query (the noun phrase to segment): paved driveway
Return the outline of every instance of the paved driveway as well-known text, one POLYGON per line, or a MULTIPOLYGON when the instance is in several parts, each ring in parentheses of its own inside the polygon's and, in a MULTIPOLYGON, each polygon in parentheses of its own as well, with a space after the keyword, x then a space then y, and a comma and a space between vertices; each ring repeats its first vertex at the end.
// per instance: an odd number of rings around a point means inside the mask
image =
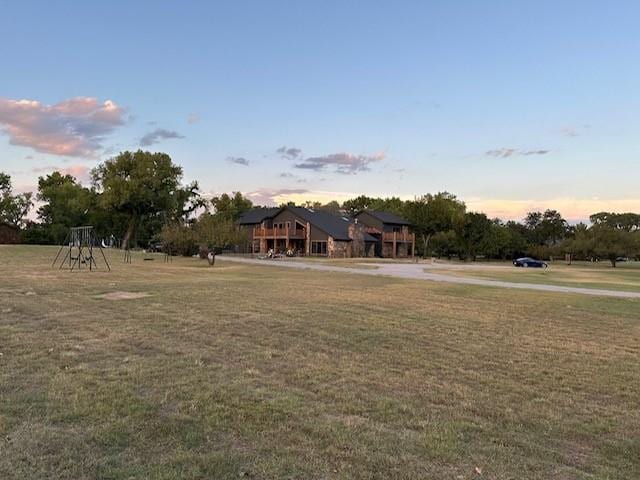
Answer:
POLYGON ((640 298, 640 292, 634 292, 562 286, 544 284, 520 283, 455 276, 437 273, 425 272, 426 264, 394 263, 367 263, 366 265, 379 267, 375 269, 365 269, 318 264, 317 262, 291 261, 284 259, 263 260, 228 256, 218 256, 220 260, 254 265, 336 272, 349 273, 363 275, 386 276, 418 280, 425 280, 450 283, 493 287, 567 293, 625 298, 640 298))

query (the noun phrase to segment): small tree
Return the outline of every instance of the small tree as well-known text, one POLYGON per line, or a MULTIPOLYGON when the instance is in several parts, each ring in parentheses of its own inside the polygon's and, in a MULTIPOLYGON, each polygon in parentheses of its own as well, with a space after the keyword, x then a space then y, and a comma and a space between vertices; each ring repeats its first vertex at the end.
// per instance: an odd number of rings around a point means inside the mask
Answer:
POLYGON ((7 173, 0 172, 0 222, 19 228, 25 227, 26 217, 27 213, 33 205, 32 198, 32 193, 13 194, 11 178, 7 173))
POLYGON ((246 243, 248 239, 245 231, 238 229, 233 221, 222 216, 218 215, 204 214, 199 219, 195 227, 197 240, 199 244, 209 249, 214 248, 222 248, 234 245, 241 245, 246 243))
POLYGON ((637 234, 625 230, 613 228, 607 225, 597 224, 590 229, 593 237, 593 250, 596 255, 608 259, 611 263, 612 267, 616 267, 618 258, 638 255, 640 248, 639 242, 640 238, 637 234))

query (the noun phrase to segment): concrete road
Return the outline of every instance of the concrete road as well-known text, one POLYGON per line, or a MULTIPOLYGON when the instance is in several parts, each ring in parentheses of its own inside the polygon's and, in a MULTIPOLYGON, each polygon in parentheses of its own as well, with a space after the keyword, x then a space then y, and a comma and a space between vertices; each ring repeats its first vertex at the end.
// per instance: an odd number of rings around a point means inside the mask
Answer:
POLYGON ((240 257, 226 256, 218 256, 219 260, 254 265, 336 272, 349 273, 363 275, 386 276, 418 280, 425 280, 450 283, 492 287, 543 291, 548 292, 571 293, 587 295, 626 298, 640 298, 640 292, 635 292, 574 287, 543 284, 521 283, 465 277, 461 277, 423 271, 430 266, 424 264, 398 263, 366 263, 366 265, 379 267, 375 269, 364 269, 321 264, 316 262, 292 261, 285 259, 277 259, 263 260, 240 257))

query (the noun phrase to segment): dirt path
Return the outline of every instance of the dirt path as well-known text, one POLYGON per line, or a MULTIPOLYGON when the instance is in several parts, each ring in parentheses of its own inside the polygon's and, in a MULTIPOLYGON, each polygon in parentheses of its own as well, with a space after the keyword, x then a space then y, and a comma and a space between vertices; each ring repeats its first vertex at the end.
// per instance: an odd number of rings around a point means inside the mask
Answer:
POLYGON ((413 264, 369 263, 365 264, 379 267, 375 269, 365 269, 326 265, 322 265, 315 262, 292 261, 282 260, 263 260, 225 256, 219 256, 220 260, 254 265, 336 272, 350 273, 364 275, 390 276, 392 277, 471 285, 505 288, 533 290, 549 292, 570 293, 599 296, 626 298, 640 298, 640 292, 635 292, 574 287, 544 284, 520 283, 455 276, 437 273, 430 273, 424 272, 425 264, 413 264))

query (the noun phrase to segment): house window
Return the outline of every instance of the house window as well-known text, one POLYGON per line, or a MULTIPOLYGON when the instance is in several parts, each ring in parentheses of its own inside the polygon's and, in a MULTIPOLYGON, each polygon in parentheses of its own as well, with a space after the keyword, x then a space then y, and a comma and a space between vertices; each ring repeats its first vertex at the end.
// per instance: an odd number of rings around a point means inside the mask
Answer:
POLYGON ((327 255, 327 242, 325 241, 312 241, 311 244, 311 253, 314 255, 327 255))
POLYGON ((286 224, 286 229, 289 230, 290 230, 291 226, 291 222, 289 221, 287 221, 286 224))

